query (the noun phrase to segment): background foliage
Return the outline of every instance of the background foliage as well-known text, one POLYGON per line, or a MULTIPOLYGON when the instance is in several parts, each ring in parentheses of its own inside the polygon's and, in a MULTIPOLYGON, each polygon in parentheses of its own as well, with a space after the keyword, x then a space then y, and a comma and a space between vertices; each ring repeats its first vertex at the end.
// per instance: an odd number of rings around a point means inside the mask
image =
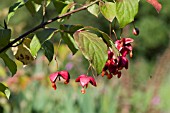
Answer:
MULTIPOLYGON (((79 51, 73 58, 71 52, 63 42, 62 43, 58 50, 57 56, 59 68, 54 60, 49 65, 47 59, 40 54, 39 55, 36 61, 23 68, 21 62, 17 61, 18 71, 14 77, 9 77, 9 71, 4 66, 3 62, 0 63, 0 80, 8 86, 11 91, 11 95, 9 101, 2 95, 0 99, 0 110, 4 113, 51 113, 55 112, 66 113, 87 113, 85 112, 94 113, 147 113, 166 113, 170 112, 170 103, 169 96, 170 92, 169 87, 170 74, 168 65, 170 65, 170 54, 169 37, 170 35, 168 30, 170 26, 169 23, 170 18, 168 10, 170 6, 170 1, 162 1, 163 8, 158 15, 153 7, 145 1, 141 1, 139 7, 139 12, 135 19, 135 24, 140 30, 140 34, 137 38, 131 34, 133 26, 132 23, 124 28, 124 36, 135 38, 134 46, 134 55, 131 61, 129 70, 125 70, 120 80, 115 77, 108 81, 107 78, 97 77, 98 88, 89 87, 85 95, 80 94, 80 87, 74 83, 74 80, 68 85, 59 84, 56 92, 52 89, 48 78, 49 74, 59 69, 68 69, 73 79, 82 73, 86 73, 86 69, 88 68, 88 63, 82 56, 79 51)), ((36 25, 41 21, 39 13, 33 17, 29 13, 24 6, 21 10, 20 8, 15 15, 15 18, 11 18, 9 27, 12 28, 13 33, 12 36, 16 37, 36 25)), ((97 18, 86 11, 81 11, 71 16, 69 20, 62 23, 71 24, 81 24, 86 26, 91 25, 100 29, 103 31, 108 32, 108 21, 101 15, 97 18)), ((8 9, 16 0, 2 0, 0 6, 0 23, 3 24, 3 20, 6 16, 8 12, 8 9)), ((47 10, 47 18, 50 18, 56 15, 52 5, 47 10)), ((55 52, 57 49, 60 35, 58 34, 51 39, 55 42, 55 52)), ((59 26, 58 22, 50 24, 50 26, 59 26)), ((75 2, 83 3, 85 0, 78 0, 75 2)), ((9 50, 8 55, 12 54, 9 50)))

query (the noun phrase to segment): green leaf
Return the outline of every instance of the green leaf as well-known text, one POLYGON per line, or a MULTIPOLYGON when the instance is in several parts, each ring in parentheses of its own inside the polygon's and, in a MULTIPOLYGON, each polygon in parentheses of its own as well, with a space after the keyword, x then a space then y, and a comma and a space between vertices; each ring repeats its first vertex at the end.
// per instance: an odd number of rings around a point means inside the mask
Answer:
POLYGON ((100 9, 98 5, 99 4, 94 4, 86 9, 88 10, 88 11, 95 16, 96 16, 97 18, 100 13, 100 9))
POLYGON ((62 24, 61 26, 60 24, 60 29, 64 31, 63 32, 69 33, 69 34, 73 35, 77 30, 83 28, 83 25, 75 24, 77 25, 72 25, 62 24))
POLYGON ((78 48, 75 42, 73 37, 73 33, 77 31, 79 29, 83 27, 82 25, 60 25, 60 29, 64 31, 59 33, 61 33, 61 37, 68 46, 69 48, 72 52, 74 54, 77 52, 78 48))
POLYGON ((50 29, 45 29, 36 33, 36 36, 35 34, 30 44, 31 55, 32 54, 34 56, 36 56, 37 53, 41 47, 42 44, 47 40, 51 39, 51 37, 55 34, 53 33, 57 30, 55 29, 54 29, 48 28, 50 29))
POLYGON ((30 49, 32 56, 36 56, 37 54, 37 53, 41 47, 41 44, 39 40, 35 34, 33 38, 31 41, 30 45, 30 49))
POLYGON ((133 21, 135 16, 136 16, 137 12, 138 12, 138 8, 139 0, 118 0, 116 3, 116 10, 117 14, 116 12, 116 17, 118 20, 120 28, 122 28, 128 24, 129 23, 133 21))
POLYGON ((17 68, 17 66, 15 62, 9 58, 7 54, 5 53, 1 53, 0 56, 3 60, 5 64, 8 68, 12 74, 12 75, 16 74, 17 68))
POLYGON ((35 4, 32 0, 28 0, 25 4, 25 5, 27 9, 31 14, 33 16, 38 12, 41 6, 42 5, 35 4))
POLYGON ((35 3, 41 5, 43 3, 41 2, 45 0, 43 0, 33 0, 35 3))
POLYGON ((5 84, 0 83, 0 92, 2 92, 9 100, 10 95, 10 91, 9 88, 4 85, 5 84))
POLYGON ((108 36, 109 35, 104 32, 96 28, 89 26, 86 27, 82 28, 82 30, 85 29, 85 30, 89 30, 99 32, 102 36, 103 40, 107 43, 107 46, 111 47, 113 42, 112 41, 110 37, 108 36))
POLYGON ((116 4, 112 2, 104 2, 106 3, 100 2, 100 6, 99 4, 100 8, 100 10, 102 14, 108 21, 112 22, 116 15, 116 4))
POLYGON ((44 42, 42 46, 45 51, 45 55, 49 61, 50 63, 52 61, 54 53, 54 47, 52 43, 48 40, 44 42))
POLYGON ((7 23, 8 23, 11 17, 14 16, 16 10, 22 7, 23 6, 22 2, 17 2, 9 8, 9 10, 7 18, 7 23))
POLYGON ((76 4, 73 2, 70 3, 63 8, 60 15, 61 15, 66 13, 73 8, 74 10, 74 7, 72 7, 76 4))
POLYGON ((42 45, 46 40, 52 39, 51 38, 57 30, 52 28, 47 28, 49 29, 45 29, 36 33, 37 37, 39 40, 42 45))
POLYGON ((57 12, 60 13, 61 13, 63 9, 63 8, 68 4, 58 0, 52 0, 53 3, 55 7, 57 12))
POLYGON ((61 36, 64 41, 68 46, 71 51, 72 51, 73 55, 77 52, 78 48, 72 36, 68 33, 61 33, 61 36))
POLYGON ((9 29, 0 29, 0 49, 7 45, 10 41, 11 35, 11 30, 9 29))
MULTIPOLYGON (((60 16, 70 11, 74 10, 74 6, 75 4, 76 3, 72 2, 70 3, 69 3, 65 6, 63 8, 60 14, 60 16)), ((61 18, 56 21, 60 22, 64 21, 64 18, 61 18)), ((67 18, 69 17, 68 15, 67 18)))
POLYGON ((106 45, 101 38, 99 38, 96 34, 85 31, 80 31, 80 30, 74 33, 74 37, 78 46, 82 53, 85 57, 85 58, 89 60, 94 69, 96 70, 97 74, 100 74, 106 62, 107 58, 107 47, 106 45))

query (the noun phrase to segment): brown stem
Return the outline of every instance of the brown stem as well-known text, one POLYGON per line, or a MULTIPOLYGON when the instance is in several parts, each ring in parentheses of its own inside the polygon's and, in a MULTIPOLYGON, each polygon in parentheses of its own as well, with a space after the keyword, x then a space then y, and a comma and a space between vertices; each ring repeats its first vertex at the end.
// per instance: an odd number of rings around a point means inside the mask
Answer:
POLYGON ((21 35, 17 38, 1 49, 0 48, 0 53, 4 52, 4 51, 10 47, 12 47, 12 45, 16 43, 18 41, 22 39, 26 38, 27 34, 28 36, 29 34, 34 32, 39 29, 44 27, 44 26, 53 22, 61 18, 63 18, 74 13, 87 9, 88 7, 98 2, 99 2, 99 0, 95 0, 97 1, 92 2, 89 4, 83 6, 72 11, 66 13, 62 15, 60 15, 54 18, 44 22, 40 24, 28 31, 21 35))

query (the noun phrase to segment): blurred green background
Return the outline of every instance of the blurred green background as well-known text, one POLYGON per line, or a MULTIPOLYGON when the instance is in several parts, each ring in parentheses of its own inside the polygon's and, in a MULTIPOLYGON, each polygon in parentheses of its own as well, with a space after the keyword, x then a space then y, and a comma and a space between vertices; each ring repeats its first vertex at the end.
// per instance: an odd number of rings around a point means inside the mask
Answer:
MULTIPOLYGON (((170 1, 166 0, 167 1, 161 1, 163 7, 159 15, 151 5, 144 1, 140 2, 139 12, 135 19, 135 26, 140 29, 140 35, 136 37, 132 33, 133 25, 131 24, 124 29, 123 36, 134 38, 135 42, 133 44, 134 49, 133 52, 133 58, 130 59, 129 70, 124 70, 121 78, 113 77, 110 81, 105 77, 96 77, 98 87, 95 88, 90 85, 84 95, 80 93, 81 87, 73 80, 79 75, 87 72, 88 63, 79 52, 74 56, 72 56, 71 52, 66 45, 62 42, 59 48, 58 43, 60 39, 60 35, 56 35, 52 38, 55 43, 55 48, 57 59, 57 63, 54 59, 50 64, 44 56, 40 53, 35 61, 24 68, 21 62, 17 61, 16 62, 18 66, 18 73, 13 77, 8 76, 10 74, 1 61, 0 66, 0 81, 6 84, 12 92, 9 100, 2 96, 0 96, 0 113, 170 113, 170 101, 169 97, 170 93, 170 49, 169 41, 170 35, 169 28, 170 30, 170 15, 169 13, 170 1), (66 85, 62 83, 58 82, 56 91, 53 90, 48 77, 51 72, 66 69, 70 72, 71 78, 70 84, 66 85)), ((35 26, 41 22, 41 15, 37 14, 33 18, 30 13, 23 7, 17 11, 14 17, 10 20, 9 27, 12 29, 14 38, 35 26)), ((82 24, 86 26, 90 25, 98 28, 108 33, 109 29, 109 23, 100 15, 98 19, 86 11, 82 11, 72 15, 67 21, 61 23, 55 22, 48 26, 55 27, 63 23, 68 24, 82 24)), ((16 0, 1 0, 0 7, 0 24, 3 25, 3 21, 7 15, 8 9, 16 0)), ((51 3, 48 9, 47 7, 47 13, 46 20, 56 16, 55 9, 51 3)), ((75 0, 81 4, 85 1, 83 0, 75 0)), ((115 30, 119 32, 119 28, 115 30)), ((11 54, 10 50, 8 54, 11 54)))

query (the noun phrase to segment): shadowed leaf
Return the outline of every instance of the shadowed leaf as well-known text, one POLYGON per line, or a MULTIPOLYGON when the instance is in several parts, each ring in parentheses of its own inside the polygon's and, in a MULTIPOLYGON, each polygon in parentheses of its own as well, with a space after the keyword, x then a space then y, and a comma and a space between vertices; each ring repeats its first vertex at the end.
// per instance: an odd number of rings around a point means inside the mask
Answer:
POLYGON ((17 69, 17 66, 15 62, 11 59, 10 59, 6 53, 1 53, 0 56, 3 60, 5 64, 8 68, 12 74, 12 76, 16 73, 17 69))
POLYGON ((10 94, 10 89, 9 91, 8 86, 7 88, 4 84, 0 83, 0 92, 2 92, 9 100, 10 94))

